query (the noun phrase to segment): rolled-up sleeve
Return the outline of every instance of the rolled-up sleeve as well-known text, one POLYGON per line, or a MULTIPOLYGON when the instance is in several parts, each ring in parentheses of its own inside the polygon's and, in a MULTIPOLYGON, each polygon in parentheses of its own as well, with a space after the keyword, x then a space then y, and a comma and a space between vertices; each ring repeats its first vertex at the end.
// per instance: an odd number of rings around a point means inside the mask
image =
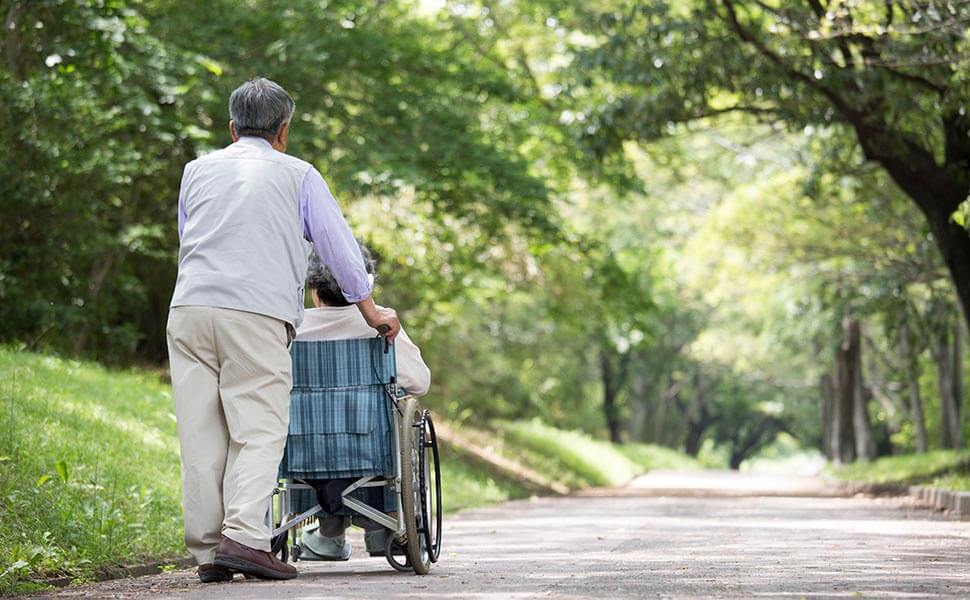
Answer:
POLYGON ((340 287, 344 298, 351 303, 357 303, 371 296, 373 286, 372 279, 368 275, 357 243, 341 211, 322 176, 316 169, 311 167, 304 177, 300 196, 305 238, 313 244, 322 263, 329 268, 340 287))

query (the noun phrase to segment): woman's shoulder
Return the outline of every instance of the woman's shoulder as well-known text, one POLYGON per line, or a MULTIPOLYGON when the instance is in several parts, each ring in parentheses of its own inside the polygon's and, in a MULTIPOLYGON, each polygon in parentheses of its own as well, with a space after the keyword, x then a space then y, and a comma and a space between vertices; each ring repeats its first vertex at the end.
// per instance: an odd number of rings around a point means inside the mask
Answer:
POLYGON ((375 336, 374 330, 369 327, 355 306, 347 307, 321 307, 306 310, 304 320, 297 332, 296 340, 323 340, 354 339, 375 336))

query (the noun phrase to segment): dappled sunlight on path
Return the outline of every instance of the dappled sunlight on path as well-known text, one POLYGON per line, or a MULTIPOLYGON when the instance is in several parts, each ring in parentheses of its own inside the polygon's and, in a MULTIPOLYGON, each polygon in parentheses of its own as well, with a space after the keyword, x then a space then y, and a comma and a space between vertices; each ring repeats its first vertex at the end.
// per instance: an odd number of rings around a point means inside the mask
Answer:
POLYGON ((743 473, 735 471, 655 471, 637 478, 623 492, 631 494, 642 492, 657 495, 705 495, 728 496, 838 496, 843 494, 840 486, 826 481, 818 477, 764 473, 743 473))
MULTIPOLYGON (((630 487, 634 495, 599 495, 519 501, 463 513, 447 521, 443 559, 426 578, 395 574, 379 559, 355 558, 346 563, 301 564, 301 578, 286 583, 246 582, 201 587, 188 571, 61 592, 60 597, 81 596, 105 598, 124 593, 155 597, 214 598, 496 598, 781 597, 970 597, 970 579, 965 571, 970 549, 970 523, 950 520, 895 499, 842 498, 818 496, 756 496, 757 490, 769 488, 770 478, 719 473, 693 474, 666 473, 639 480, 630 487), (693 496, 661 495, 659 482, 679 485, 706 482, 693 496)), ((807 483, 775 476, 774 494, 784 489, 802 491, 807 483)), ((361 549, 359 535, 352 540, 361 549)))

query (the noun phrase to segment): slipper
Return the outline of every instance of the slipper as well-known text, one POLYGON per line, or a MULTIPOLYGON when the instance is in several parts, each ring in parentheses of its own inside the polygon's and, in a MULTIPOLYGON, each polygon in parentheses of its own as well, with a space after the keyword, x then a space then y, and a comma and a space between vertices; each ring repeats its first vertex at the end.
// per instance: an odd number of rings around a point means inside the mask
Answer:
POLYGON ((300 561, 347 561, 351 555, 351 544, 343 538, 330 538, 322 536, 317 531, 313 530, 302 535, 300 561))

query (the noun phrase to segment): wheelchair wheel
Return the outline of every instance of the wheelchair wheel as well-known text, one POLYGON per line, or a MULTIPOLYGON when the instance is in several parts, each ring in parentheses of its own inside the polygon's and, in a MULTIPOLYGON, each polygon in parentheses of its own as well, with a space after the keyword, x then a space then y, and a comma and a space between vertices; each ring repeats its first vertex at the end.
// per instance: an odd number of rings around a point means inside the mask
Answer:
POLYGON ((407 551, 406 547, 401 545, 392 533, 387 536, 385 547, 385 557, 389 564, 396 570, 402 572, 412 572, 413 570, 407 555, 407 551), (400 563, 396 557, 403 556, 404 560, 400 563))
POLYGON ((431 562, 437 562, 440 554, 442 530, 441 480, 439 454, 436 434, 432 417, 429 410, 424 410, 422 414, 422 422, 419 431, 419 439, 421 451, 420 458, 421 467, 419 480, 422 505, 420 529, 423 534, 424 540, 431 562))
POLYGON ((426 544, 422 525, 425 500, 421 495, 421 487, 420 483, 422 468, 421 455, 427 450, 421 446, 421 431, 424 427, 424 420, 417 399, 408 396, 400 403, 401 411, 400 443, 401 487, 401 508, 405 525, 405 540, 402 540, 409 563, 416 574, 423 575, 429 572, 432 561, 428 546, 426 544))

